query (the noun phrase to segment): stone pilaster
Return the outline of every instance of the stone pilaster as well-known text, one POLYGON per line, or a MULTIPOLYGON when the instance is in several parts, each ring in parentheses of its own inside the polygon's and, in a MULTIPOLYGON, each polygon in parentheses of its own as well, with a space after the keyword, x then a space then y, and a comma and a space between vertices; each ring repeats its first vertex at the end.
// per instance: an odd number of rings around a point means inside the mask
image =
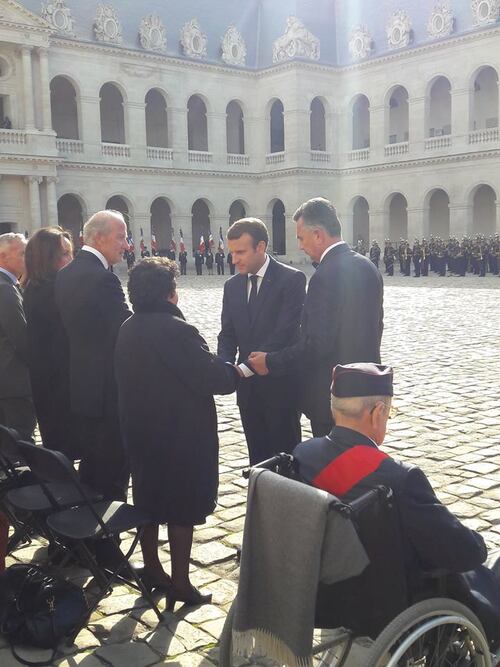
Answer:
POLYGON ((47 206, 47 224, 51 226, 58 224, 57 197, 56 184, 58 182, 58 178, 54 176, 46 178, 47 206))
POLYGON ((42 178, 35 176, 30 176, 25 178, 25 182, 28 184, 29 192, 30 211, 31 223, 31 230, 34 231, 41 227, 40 191, 39 188, 42 178))
POLYGON ((48 59, 48 48, 40 48, 39 51, 40 77, 41 107, 42 131, 47 132, 52 131, 51 107, 49 74, 48 59))
POLYGON ((24 118, 25 129, 29 131, 35 130, 34 104, 33 83, 32 52, 32 47, 23 46, 21 49, 23 69, 23 96, 24 118))

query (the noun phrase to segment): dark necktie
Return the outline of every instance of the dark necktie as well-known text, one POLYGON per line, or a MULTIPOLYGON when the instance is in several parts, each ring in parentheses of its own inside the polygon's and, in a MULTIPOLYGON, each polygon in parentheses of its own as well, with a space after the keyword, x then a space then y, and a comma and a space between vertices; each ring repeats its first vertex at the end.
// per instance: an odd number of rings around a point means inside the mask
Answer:
POLYGON ((258 276, 256 275, 249 276, 251 283, 251 288, 249 297, 248 302, 248 310, 251 322, 255 316, 256 310, 256 305, 258 292, 257 287, 258 276))

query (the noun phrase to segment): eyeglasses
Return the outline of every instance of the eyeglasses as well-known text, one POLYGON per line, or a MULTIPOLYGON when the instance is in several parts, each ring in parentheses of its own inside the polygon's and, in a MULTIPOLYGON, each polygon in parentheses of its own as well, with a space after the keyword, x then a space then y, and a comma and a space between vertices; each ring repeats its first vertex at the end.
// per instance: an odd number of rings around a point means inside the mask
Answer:
MULTIPOLYGON (((398 407, 395 406, 391 404, 391 407, 389 408, 388 415, 388 419, 392 419, 396 417, 398 415, 399 411, 398 407)), ((371 413, 372 413, 380 402, 377 402, 373 407, 370 412, 371 413)))

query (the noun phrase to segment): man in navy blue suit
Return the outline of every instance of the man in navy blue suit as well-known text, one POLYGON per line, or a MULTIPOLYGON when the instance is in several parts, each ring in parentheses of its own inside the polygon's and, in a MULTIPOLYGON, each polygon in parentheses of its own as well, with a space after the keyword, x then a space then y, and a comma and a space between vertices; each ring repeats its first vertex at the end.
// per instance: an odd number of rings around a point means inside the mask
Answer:
POLYGON ((238 355, 238 368, 241 378, 237 391, 237 398, 252 465, 283 451, 290 452, 300 440, 300 417, 296 398, 297 380, 294 376, 280 377, 258 377, 247 360, 251 350, 275 351, 298 340, 301 313, 304 300, 306 279, 303 273, 276 261, 267 254, 268 232, 263 222, 255 218, 247 218, 234 222, 227 234, 229 250, 238 273, 225 283, 224 291, 221 330, 218 339, 218 355, 232 364, 238 355))

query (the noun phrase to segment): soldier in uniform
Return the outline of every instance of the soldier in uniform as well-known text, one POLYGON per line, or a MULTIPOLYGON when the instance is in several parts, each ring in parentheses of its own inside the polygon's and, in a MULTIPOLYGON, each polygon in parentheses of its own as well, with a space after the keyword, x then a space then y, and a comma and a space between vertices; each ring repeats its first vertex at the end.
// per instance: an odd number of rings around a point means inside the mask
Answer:
POLYGON ((395 251, 389 239, 385 239, 384 256, 384 262, 386 270, 387 275, 392 276, 394 275, 394 271, 395 251))
POLYGON ((412 251, 412 255, 414 267, 414 277, 420 277, 421 273, 422 249, 418 239, 415 239, 414 245, 412 251))
POLYGON ((405 239, 403 246, 402 254, 403 258, 403 272, 406 277, 411 276, 411 264, 412 254, 409 242, 405 239))
POLYGON ((230 275, 235 275, 235 266, 232 260, 232 253, 230 252, 228 252, 227 257, 227 263, 229 267, 230 273, 230 275))
POLYGON ((225 255, 222 249, 220 247, 215 255, 215 262, 217 269, 217 274, 220 275, 224 275, 224 263, 225 255))
POLYGON ((421 262, 420 266, 421 270, 421 274, 424 278, 428 276, 429 268, 430 252, 428 243, 425 237, 422 241, 421 252, 422 250, 421 257, 421 262))
POLYGON ((213 275, 214 256, 211 250, 209 249, 206 254, 205 259, 205 263, 207 268, 208 274, 209 275, 213 275))
POLYGON ((381 252, 380 246, 378 244, 376 240, 375 239, 372 243, 370 250, 370 256, 369 254, 370 259, 374 265, 378 268, 379 268, 379 263, 381 252))
POLYGON ((179 260, 181 275, 186 275, 187 271, 187 251, 184 250, 179 252, 179 260))
POLYGON ((362 238, 358 238, 357 244, 355 250, 355 251, 364 256, 366 256, 367 250, 366 246, 363 239, 362 238))
POLYGON ((202 275, 202 268, 204 261, 204 257, 202 253, 198 250, 197 250, 194 257, 195 261, 196 275, 202 275))

